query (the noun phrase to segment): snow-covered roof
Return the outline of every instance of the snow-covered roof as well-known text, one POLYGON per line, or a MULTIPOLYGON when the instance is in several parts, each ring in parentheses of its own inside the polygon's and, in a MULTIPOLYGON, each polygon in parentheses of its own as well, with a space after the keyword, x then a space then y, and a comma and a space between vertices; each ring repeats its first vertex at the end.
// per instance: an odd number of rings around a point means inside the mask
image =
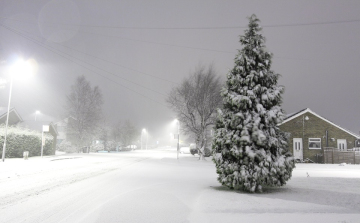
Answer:
POLYGON ((304 109, 303 109, 298 112, 289 114, 283 121, 280 125, 281 125, 298 117, 308 112, 315 116, 332 125, 342 130, 355 137, 359 139, 360 137, 360 136, 340 126, 317 114, 308 108, 304 109))
MULTIPOLYGON (((22 117, 20 116, 14 107, 9 109, 9 124, 15 124, 23 121, 22 117)), ((7 107, 0 107, 0 124, 2 123, 6 123, 7 111, 7 107)))

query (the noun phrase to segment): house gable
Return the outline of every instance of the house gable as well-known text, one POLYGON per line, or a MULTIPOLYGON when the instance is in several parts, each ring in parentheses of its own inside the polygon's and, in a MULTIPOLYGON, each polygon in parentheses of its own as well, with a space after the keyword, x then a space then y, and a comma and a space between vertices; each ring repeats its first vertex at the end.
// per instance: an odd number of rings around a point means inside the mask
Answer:
POLYGON ((308 108, 307 108, 295 113, 290 115, 286 118, 285 118, 283 122, 278 125, 280 126, 292 120, 297 118, 298 117, 303 115, 308 112, 315 116, 332 125, 338 128, 359 139, 360 139, 360 136, 348 130, 337 125, 312 111, 308 108))
MULTIPOLYGON (((20 122, 24 121, 23 120, 14 107, 9 110, 9 120, 8 124, 11 125, 15 125, 20 122)), ((0 110, 0 124, 6 124, 7 114, 7 108, 1 107, 0 110)))
POLYGON ((340 141, 346 143, 347 150, 355 147, 355 140, 359 138, 359 136, 343 128, 320 116, 309 109, 305 109, 289 116, 278 126, 283 131, 289 133, 289 139, 288 143, 289 150, 294 154, 298 146, 294 143, 294 139, 297 143, 300 139, 303 152, 303 159, 307 158, 315 162, 320 162, 320 158, 323 154, 325 147, 330 147, 337 148, 340 141))

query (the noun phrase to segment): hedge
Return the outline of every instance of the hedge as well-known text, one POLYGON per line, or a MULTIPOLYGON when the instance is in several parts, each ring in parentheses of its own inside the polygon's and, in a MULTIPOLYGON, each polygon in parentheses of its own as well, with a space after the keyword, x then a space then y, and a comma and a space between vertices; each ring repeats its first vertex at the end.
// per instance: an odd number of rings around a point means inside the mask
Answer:
MULTIPOLYGON (((7 136, 6 150, 5 155, 6 158, 19 158, 23 157, 23 151, 29 151, 29 156, 41 156, 41 133, 24 128, 15 126, 8 127, 7 136)), ((44 134, 45 140, 45 144, 43 150, 43 155, 50 155, 54 154, 53 143, 53 137, 47 133, 44 134)), ((0 143, 1 147, 0 152, 0 157, 2 157, 2 153, 4 141, 5 133, 5 128, 3 124, 0 128, 0 143)))

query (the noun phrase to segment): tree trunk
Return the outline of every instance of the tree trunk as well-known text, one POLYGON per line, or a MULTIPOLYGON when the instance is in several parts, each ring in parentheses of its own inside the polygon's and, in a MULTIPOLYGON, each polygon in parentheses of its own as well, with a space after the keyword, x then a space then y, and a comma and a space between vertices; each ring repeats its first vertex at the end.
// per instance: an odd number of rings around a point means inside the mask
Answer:
POLYGON ((199 160, 205 160, 204 151, 205 151, 205 147, 204 138, 202 138, 200 135, 199 139, 201 137, 201 139, 196 141, 198 141, 199 148, 197 145, 197 148, 199 156, 199 160))
POLYGON ((202 134, 200 137, 201 137, 201 145, 199 151, 199 160, 205 160, 205 155, 206 139, 206 129, 207 128, 203 129, 202 134))
POLYGON ((205 160, 204 151, 205 151, 205 147, 203 146, 199 149, 200 151, 199 156, 200 154, 199 159, 200 160, 205 160))

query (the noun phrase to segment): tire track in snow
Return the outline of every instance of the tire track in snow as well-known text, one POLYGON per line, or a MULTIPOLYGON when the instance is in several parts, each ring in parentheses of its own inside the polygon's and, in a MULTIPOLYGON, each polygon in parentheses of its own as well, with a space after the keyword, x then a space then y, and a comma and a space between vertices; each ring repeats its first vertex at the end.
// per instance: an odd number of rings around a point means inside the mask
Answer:
POLYGON ((22 175, 21 178, 13 179, 7 181, 2 179, 1 188, 7 188, 7 194, 3 190, 0 194, 0 208, 3 209, 11 205, 16 205, 16 203, 25 199, 29 199, 33 196, 48 192, 55 189, 91 178, 110 172, 114 170, 121 169, 145 160, 149 159, 149 157, 141 158, 128 157, 125 160, 119 159, 114 160, 110 163, 105 161, 94 163, 87 163, 79 168, 82 169, 75 173, 70 172, 72 166, 68 166, 64 168, 35 173, 37 174, 36 179, 32 177, 36 174, 31 172, 26 175, 22 175), (53 173, 62 173, 61 176, 53 173), (129 161, 125 163, 121 163, 124 161, 129 161), (126 160, 128 159, 135 159, 133 160, 126 160))

